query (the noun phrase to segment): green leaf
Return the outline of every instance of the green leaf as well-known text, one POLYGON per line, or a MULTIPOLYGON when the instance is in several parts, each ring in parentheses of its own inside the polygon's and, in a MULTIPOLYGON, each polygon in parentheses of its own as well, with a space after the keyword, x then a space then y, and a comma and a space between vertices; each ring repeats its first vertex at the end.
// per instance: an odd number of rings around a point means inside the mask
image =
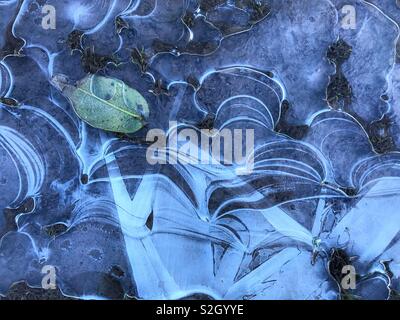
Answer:
POLYGON ((56 84, 62 90, 63 94, 69 98, 77 115, 84 121, 93 127, 109 131, 121 133, 133 133, 141 129, 145 125, 145 120, 149 114, 149 108, 147 103, 143 96, 137 91, 131 88, 121 81, 116 79, 104 77, 96 75, 89 75, 82 80, 75 86, 68 85, 59 80, 63 78, 54 79, 56 84))

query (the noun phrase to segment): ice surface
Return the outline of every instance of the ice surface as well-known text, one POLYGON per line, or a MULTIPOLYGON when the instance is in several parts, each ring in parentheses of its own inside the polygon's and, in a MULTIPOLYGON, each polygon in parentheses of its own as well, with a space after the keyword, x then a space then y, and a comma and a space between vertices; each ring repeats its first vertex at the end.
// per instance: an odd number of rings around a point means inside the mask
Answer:
MULTIPOLYGON (((348 298, 379 299, 396 298, 400 289, 400 219, 398 210, 400 191, 400 49, 399 35, 400 9, 398 0, 326 0, 244 0, 240 1, 176 0, 64 0, 0 0, 0 295, 5 296, 12 285, 24 280, 32 288, 41 288, 43 265, 55 266, 57 273, 57 288, 65 296, 87 299, 120 299, 126 297, 145 299, 178 299, 201 294, 212 299, 333 299, 348 298), (156 128, 174 134, 171 121, 181 129, 254 129, 254 171, 241 176, 236 165, 180 164, 150 165, 146 158, 147 144, 143 142, 148 130, 156 128), (123 136, 90 127, 79 119, 68 100, 54 84, 53 77, 62 75, 71 85, 84 78, 88 72, 119 79, 139 91, 148 102, 151 110, 147 126, 133 135, 123 136), (355 266, 358 276, 356 290, 343 290, 338 280, 344 260, 355 266), (56 8, 56 29, 42 28, 43 8, 46 4, 56 8), (355 29, 344 29, 342 7, 352 5, 356 13, 355 29)), ((181 159, 186 157, 172 149, 164 151, 181 159)))

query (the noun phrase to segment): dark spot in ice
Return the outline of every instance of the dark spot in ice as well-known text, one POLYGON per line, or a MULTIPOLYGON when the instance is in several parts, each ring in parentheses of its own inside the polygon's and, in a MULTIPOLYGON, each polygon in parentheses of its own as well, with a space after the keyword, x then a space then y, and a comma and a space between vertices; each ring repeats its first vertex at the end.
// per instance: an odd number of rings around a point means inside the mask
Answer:
POLYGON ((120 266, 114 265, 111 267, 110 274, 111 275, 117 277, 117 278, 121 278, 125 276, 125 273, 120 266))
POLYGON ((384 101, 388 101, 389 100, 389 96, 386 94, 385 94, 381 96, 381 99, 384 101))
POLYGON ((12 98, 6 97, 0 97, 0 103, 8 107, 16 107, 20 106, 20 103, 16 100, 12 98))
POLYGON ((396 148, 394 140, 391 135, 390 130, 393 122, 391 118, 386 114, 382 119, 371 123, 367 129, 370 139, 375 151, 379 154, 387 153, 395 150, 396 148))
POLYGON ((150 90, 154 95, 158 96, 162 95, 166 95, 169 96, 170 94, 170 93, 167 87, 161 79, 159 79, 155 82, 154 87, 152 90, 150 90))
POLYGON ((274 77, 274 73, 270 71, 266 71, 265 73, 269 78, 273 78, 274 77))
POLYGON ((337 67, 342 65, 350 56, 352 52, 352 47, 346 43, 343 39, 339 39, 339 40, 329 47, 327 53, 327 57, 330 62, 334 63, 337 67))
POLYGON ((327 101, 330 106, 335 109, 348 110, 349 105, 351 104, 352 96, 352 88, 350 84, 346 78, 340 70, 336 74, 330 77, 330 81, 327 88, 327 101))
POLYGON ((69 48, 73 51, 75 50, 79 50, 82 51, 82 44, 81 39, 82 41, 82 36, 84 35, 83 31, 79 30, 74 30, 68 35, 67 40, 67 44, 69 48))
POLYGON ((57 223, 52 225, 44 227, 44 230, 47 235, 51 237, 55 237, 65 232, 68 228, 65 224, 61 223, 57 223))
POLYGON ((86 184, 89 182, 89 176, 87 174, 83 174, 82 176, 81 174, 81 183, 85 185, 86 184))
POLYGON ((145 225, 150 229, 148 230, 152 230, 153 226, 153 222, 154 216, 153 212, 151 212, 147 219, 146 223, 145 225))
POLYGON ((260 2, 262 1, 256 0, 239 0, 236 2, 246 3, 250 9, 250 21, 251 23, 255 23, 265 18, 270 12, 270 7, 265 3, 260 2))
POLYGON ((195 90, 199 89, 201 85, 200 84, 199 80, 193 75, 189 75, 186 80, 187 83, 193 86, 195 90))
POLYGON ((93 48, 86 48, 83 53, 81 61, 82 63, 83 68, 86 73, 94 74, 101 70, 102 70, 106 67, 108 63, 116 63, 115 59, 109 56, 105 56, 101 55, 95 53, 93 48))
POLYGON ((189 42, 184 48, 176 49, 178 50, 172 52, 172 53, 178 54, 183 51, 188 52, 194 54, 202 55, 211 53, 212 52, 216 49, 216 46, 214 42, 204 42, 198 41, 200 42, 189 42))
POLYGON ((152 48, 156 53, 167 52, 175 52, 175 54, 178 50, 178 49, 175 45, 167 43, 159 39, 155 39, 152 44, 152 48))
POLYGON ((131 59, 133 63, 138 65, 142 73, 144 73, 147 71, 148 67, 149 59, 144 50, 145 49, 139 50, 138 48, 134 48, 131 53, 131 59))
POLYGON ((336 66, 336 73, 332 76, 330 76, 330 80, 326 92, 326 98, 329 106, 335 109, 339 109, 347 111, 352 101, 352 88, 350 84, 344 75, 341 68, 342 64, 349 58, 352 52, 352 47, 343 40, 339 38, 339 40, 329 47, 327 52, 327 56, 328 60, 336 66))
POLYGON ((210 130, 214 129, 215 121, 215 115, 213 114, 207 114, 206 117, 197 124, 197 128, 202 129, 210 130))
POLYGON ((343 188, 339 188, 345 193, 346 193, 347 196, 352 197, 356 196, 358 192, 355 188, 347 187, 341 187, 343 188))
POLYGON ((287 113, 289 111, 290 105, 289 101, 287 100, 283 100, 281 103, 282 114, 283 113, 287 113))
POLYGON ((89 252, 89 256, 96 260, 100 260, 104 257, 103 256, 102 252, 98 249, 93 249, 89 252))
POLYGON ((118 34, 124 29, 129 29, 129 25, 121 16, 117 16, 115 20, 115 27, 118 34))
POLYGON ((194 16, 193 12, 187 11, 186 10, 184 17, 183 15, 182 21, 190 28, 192 28, 194 25, 195 16, 194 16))

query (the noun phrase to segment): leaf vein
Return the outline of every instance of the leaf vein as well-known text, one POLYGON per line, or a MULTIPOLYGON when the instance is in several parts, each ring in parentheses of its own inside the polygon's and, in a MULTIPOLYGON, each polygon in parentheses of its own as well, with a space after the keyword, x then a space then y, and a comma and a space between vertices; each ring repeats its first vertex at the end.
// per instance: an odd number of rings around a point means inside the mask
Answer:
POLYGON ((114 109, 138 119, 142 120, 142 117, 136 114, 132 113, 128 111, 118 107, 99 97, 90 92, 78 87, 77 89, 86 94, 93 97, 98 100, 108 105, 114 109))

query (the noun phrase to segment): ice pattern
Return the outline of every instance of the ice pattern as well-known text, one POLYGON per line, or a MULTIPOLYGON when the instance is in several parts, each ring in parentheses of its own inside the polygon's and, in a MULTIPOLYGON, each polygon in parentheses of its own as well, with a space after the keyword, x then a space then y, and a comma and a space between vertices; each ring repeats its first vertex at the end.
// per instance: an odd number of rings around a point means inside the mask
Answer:
MULTIPOLYGON (((0 0, 0 296, 7 296, 10 288, 23 281, 29 288, 41 288, 43 266, 54 266, 57 273, 57 291, 64 297, 95 299, 398 299, 400 295, 400 3, 395 0, 62 0, 0 0), (193 129, 202 135, 202 129, 254 129, 254 169, 248 174, 239 174, 237 165, 190 163, 150 164, 146 156, 149 145, 144 140, 149 129, 161 129, 171 135, 177 129, 193 129), (78 117, 70 101, 55 84, 54 79, 61 76, 73 86, 90 73, 117 79, 139 92, 149 104, 150 114, 145 127, 134 134, 124 135, 92 128, 78 117), (355 288, 342 286, 343 268, 352 265, 357 273, 355 288), (43 26, 49 7, 54 8, 55 28, 43 26), (353 19, 354 26, 349 26, 346 19, 353 19)), ((166 154, 186 159, 179 150, 168 148, 166 154)))

